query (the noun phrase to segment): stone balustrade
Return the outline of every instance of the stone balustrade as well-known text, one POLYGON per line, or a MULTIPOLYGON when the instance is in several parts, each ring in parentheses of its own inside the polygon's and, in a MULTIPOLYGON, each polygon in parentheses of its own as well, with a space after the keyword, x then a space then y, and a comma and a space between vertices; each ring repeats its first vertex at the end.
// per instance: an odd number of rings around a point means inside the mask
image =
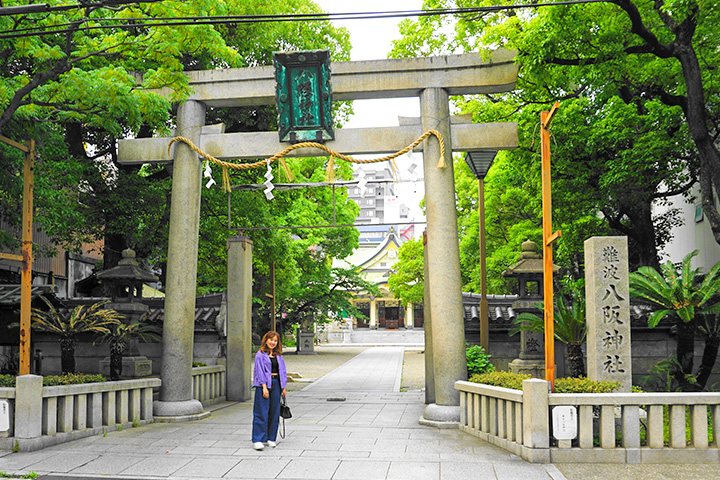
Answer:
POLYGON ((548 463, 720 463, 720 393, 649 393, 563 394, 549 393, 546 381, 533 379, 524 381, 522 391, 460 381, 455 384, 461 395, 461 414, 460 429, 514 453, 531 462, 548 463), (557 406, 573 406, 577 408, 577 437, 573 440, 556 440, 552 437, 550 411, 557 406))
POLYGON ((223 402, 226 400, 226 367, 222 364, 213 366, 193 367, 192 372, 192 385, 193 399, 200 401, 205 406, 223 402))
POLYGON ((160 386, 160 380, 156 378, 61 386, 42 387, 42 376, 26 375, 17 378, 16 388, 0 388, 0 400, 7 400, 10 405, 10 428, 6 438, 0 438, 0 449, 16 448, 22 451, 30 451, 105 432, 153 422, 153 388, 160 386))

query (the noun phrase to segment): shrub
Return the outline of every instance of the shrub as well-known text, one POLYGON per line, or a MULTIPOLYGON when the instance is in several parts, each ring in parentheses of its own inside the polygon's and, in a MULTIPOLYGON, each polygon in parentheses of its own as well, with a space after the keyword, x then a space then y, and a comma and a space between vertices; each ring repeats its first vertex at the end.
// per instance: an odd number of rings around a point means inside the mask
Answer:
MULTIPOLYGON (((616 391, 619 386, 617 382, 591 380, 584 377, 578 378, 558 378, 555 382, 555 393, 608 393, 616 391)), ((522 390, 522 382, 533 377, 526 374, 499 371, 484 374, 474 375, 468 380, 471 382, 519 390, 522 390)))
POLYGON ((14 387, 15 385, 15 375, 5 374, 4 375, 0 375, 0 387, 14 387))
POLYGON ((208 366, 208 364, 203 362, 192 362, 192 367, 203 367, 208 366))
POLYGON ((494 365, 490 361, 491 355, 486 353, 482 347, 478 345, 475 345, 466 347, 466 359, 468 376, 490 372, 494 372, 495 370, 494 365))
POLYGON ((104 382, 108 380, 104 376, 97 374, 77 374, 67 373, 69 374, 59 375, 43 376, 43 386, 73 385, 75 384, 94 383, 104 382))
POLYGON ((599 381, 587 379, 586 377, 581 377, 577 378, 560 378, 555 380, 555 393, 610 393, 615 391, 620 387, 619 383, 610 381, 599 381))
POLYGON ((522 390, 522 381, 532 378, 530 375, 501 371, 490 372, 490 373, 472 375, 469 381, 471 382, 519 390, 522 390))

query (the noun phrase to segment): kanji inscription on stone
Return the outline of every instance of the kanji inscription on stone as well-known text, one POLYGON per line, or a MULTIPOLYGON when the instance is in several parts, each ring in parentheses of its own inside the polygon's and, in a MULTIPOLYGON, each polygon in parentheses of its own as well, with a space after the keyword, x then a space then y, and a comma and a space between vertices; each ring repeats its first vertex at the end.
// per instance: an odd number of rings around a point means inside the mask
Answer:
POLYGON ((632 383, 628 268, 628 253, 626 237, 594 237, 585 241, 586 291, 587 345, 587 355, 588 377, 595 380, 608 380, 620 383, 622 391, 629 391, 632 383))

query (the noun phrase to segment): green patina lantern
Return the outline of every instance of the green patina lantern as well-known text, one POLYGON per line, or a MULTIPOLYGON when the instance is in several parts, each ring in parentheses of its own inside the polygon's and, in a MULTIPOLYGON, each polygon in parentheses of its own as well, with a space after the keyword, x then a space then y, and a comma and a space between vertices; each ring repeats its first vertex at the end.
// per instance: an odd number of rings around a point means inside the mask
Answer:
POLYGON ((330 74, 330 59, 328 50, 318 50, 287 53, 274 53, 273 58, 276 82, 276 101, 279 117, 278 121, 280 142, 298 143, 307 141, 323 143, 329 140, 334 140, 334 133, 332 115, 332 94, 330 74))

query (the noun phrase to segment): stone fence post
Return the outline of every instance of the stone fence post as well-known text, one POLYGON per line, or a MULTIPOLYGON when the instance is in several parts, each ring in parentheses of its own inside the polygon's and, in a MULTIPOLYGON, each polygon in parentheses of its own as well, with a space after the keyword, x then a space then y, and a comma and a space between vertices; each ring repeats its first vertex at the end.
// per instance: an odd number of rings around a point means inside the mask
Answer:
POLYGON ((15 398, 15 437, 19 439, 31 439, 40 437, 42 434, 42 417, 43 399, 42 395, 43 381, 43 377, 36 375, 24 375, 16 377, 15 398))
POLYGON ((523 459, 533 463, 550 463, 549 442, 550 433, 549 428, 549 382, 538 379, 523 380, 523 459))

